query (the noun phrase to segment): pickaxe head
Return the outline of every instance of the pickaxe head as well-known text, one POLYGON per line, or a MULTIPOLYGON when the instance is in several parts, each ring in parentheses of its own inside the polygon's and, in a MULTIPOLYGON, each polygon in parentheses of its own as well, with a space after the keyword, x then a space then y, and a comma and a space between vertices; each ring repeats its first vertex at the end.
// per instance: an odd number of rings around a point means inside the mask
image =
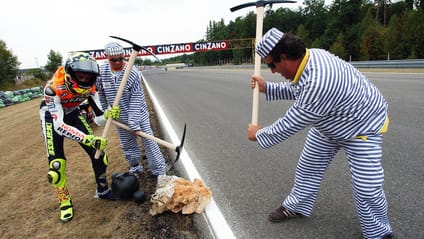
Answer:
POLYGON ((178 160, 181 154, 183 148, 186 132, 186 123, 184 126, 183 134, 180 145, 175 148, 175 150, 177 154, 176 158, 175 159, 172 164, 171 164, 169 169, 166 171, 168 171, 172 170, 175 164, 178 160))
POLYGON ((118 39, 128 43, 131 45, 132 45, 133 50, 138 51, 140 51, 142 49, 149 53, 150 54, 154 57, 157 59, 155 60, 161 61, 156 55, 146 48, 135 43, 126 39, 120 37, 114 36, 109 36, 112 38, 118 39))
POLYGON ((230 8, 231 13, 232 12, 248 7, 253 6, 260 7, 264 7, 267 5, 271 5, 274 3, 296 3, 296 1, 290 0, 257 0, 259 1, 246 3, 230 8))

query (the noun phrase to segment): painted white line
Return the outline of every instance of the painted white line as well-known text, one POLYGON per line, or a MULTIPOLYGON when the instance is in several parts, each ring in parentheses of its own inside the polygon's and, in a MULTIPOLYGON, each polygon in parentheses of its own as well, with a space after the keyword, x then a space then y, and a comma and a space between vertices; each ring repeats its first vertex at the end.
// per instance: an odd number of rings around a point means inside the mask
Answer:
MULTIPOLYGON (((231 229, 227 223, 222 213, 219 209, 212 196, 210 203, 206 206, 204 214, 206 218, 208 225, 210 226, 215 238, 220 239, 227 239, 236 238, 233 233, 231 229)), ((166 131, 171 139, 171 140, 174 145, 180 145, 180 140, 161 107, 161 105, 155 96, 148 83, 145 77, 142 76, 144 80, 147 90, 152 101, 156 112, 158 115, 162 125, 166 131)), ((189 156, 183 146, 179 161, 181 162, 188 176, 190 181, 192 181, 197 178, 203 181, 189 156)))

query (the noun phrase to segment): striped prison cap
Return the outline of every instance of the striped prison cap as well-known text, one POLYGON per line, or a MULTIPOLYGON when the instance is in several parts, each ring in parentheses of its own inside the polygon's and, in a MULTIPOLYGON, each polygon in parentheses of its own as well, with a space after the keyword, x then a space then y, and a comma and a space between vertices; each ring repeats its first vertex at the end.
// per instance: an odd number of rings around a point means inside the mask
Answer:
POLYGON ((276 28, 272 28, 266 32, 258 43, 256 47, 256 50, 257 54, 264 58, 268 55, 277 44, 282 37, 285 34, 276 28))
POLYGON ((110 42, 105 45, 105 50, 104 50, 105 55, 110 56, 115 56, 124 54, 124 50, 122 46, 119 44, 115 42, 110 42))

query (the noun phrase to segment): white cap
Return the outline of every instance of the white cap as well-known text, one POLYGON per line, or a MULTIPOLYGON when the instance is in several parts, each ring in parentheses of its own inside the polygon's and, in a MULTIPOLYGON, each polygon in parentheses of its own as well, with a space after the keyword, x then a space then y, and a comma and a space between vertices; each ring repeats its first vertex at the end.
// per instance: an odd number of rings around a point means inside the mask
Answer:
POLYGON ((277 44, 283 36, 285 34, 276 28, 271 28, 269 31, 264 34, 262 38, 258 43, 256 47, 256 52, 263 58, 265 58, 272 50, 277 44))
POLYGON ((122 46, 119 44, 115 42, 110 42, 105 45, 105 50, 104 50, 105 55, 110 56, 115 56, 124 54, 124 50, 122 46))

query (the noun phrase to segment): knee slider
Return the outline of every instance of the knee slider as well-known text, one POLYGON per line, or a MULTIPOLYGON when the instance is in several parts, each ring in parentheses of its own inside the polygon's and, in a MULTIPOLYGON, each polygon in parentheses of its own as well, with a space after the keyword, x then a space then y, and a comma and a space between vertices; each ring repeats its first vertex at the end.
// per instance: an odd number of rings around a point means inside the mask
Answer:
POLYGON ((66 186, 66 182, 67 182, 65 173, 66 165, 66 160, 64 159, 55 159, 50 162, 49 166, 48 179, 49 183, 57 187, 62 187, 66 186))

